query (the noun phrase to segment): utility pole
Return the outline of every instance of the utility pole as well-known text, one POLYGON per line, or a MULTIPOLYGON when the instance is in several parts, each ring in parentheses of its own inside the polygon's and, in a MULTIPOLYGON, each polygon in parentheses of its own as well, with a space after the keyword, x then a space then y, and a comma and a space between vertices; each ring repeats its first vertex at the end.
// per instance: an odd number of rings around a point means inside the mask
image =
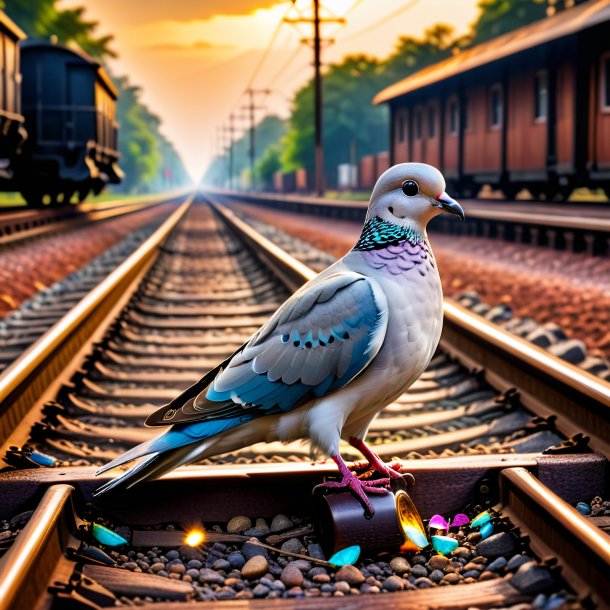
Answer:
MULTIPOLYGON (((320 0, 313 0, 313 18, 284 18, 285 22, 294 24, 301 23, 313 23, 313 31, 314 69, 314 115, 315 137, 315 191, 318 196, 324 195, 324 168, 323 141, 322 124, 323 126, 322 113, 323 109, 322 102, 321 48, 323 42, 320 29, 322 23, 336 23, 345 24, 345 19, 340 17, 324 18, 320 17, 320 0)), ((312 42, 306 39, 305 42, 312 42)))
POLYGON ((268 95, 271 91, 268 89, 258 89, 248 88, 245 92, 249 97, 249 104, 243 108, 249 111, 249 119, 250 123, 249 130, 249 152, 251 181, 251 188, 255 190, 255 139, 255 110, 264 110, 264 106, 257 107, 255 101, 255 96, 258 94, 268 95))

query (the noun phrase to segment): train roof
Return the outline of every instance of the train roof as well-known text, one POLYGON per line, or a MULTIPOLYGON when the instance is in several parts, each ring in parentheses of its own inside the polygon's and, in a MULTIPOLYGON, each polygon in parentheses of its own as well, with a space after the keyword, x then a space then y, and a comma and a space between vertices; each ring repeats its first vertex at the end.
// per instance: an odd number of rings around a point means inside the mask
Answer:
POLYGON ((97 73, 100 80, 103 84, 115 98, 118 98, 118 91, 116 87, 101 64, 86 53, 82 49, 64 45, 44 38, 28 38, 20 43, 22 49, 41 49, 52 48, 57 50, 77 57, 85 63, 92 65, 97 69, 97 73))
POLYGON ((473 47, 459 52, 445 60, 425 68, 385 88, 374 97, 373 104, 377 105, 460 74, 518 53, 579 32, 610 20, 610 0, 591 0, 576 7, 562 11, 551 17, 545 18, 473 47))
POLYGON ((16 39, 21 40, 27 38, 25 33, 7 14, 0 10, 0 26, 10 31, 14 35, 16 39))

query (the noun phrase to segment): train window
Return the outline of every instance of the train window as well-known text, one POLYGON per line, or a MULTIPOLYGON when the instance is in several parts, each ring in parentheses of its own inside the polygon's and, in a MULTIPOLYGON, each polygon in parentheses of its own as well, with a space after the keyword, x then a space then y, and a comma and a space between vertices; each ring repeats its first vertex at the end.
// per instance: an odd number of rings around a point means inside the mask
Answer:
POLYGON ((489 119, 490 127, 497 128, 501 126, 502 122, 502 108, 501 85, 495 85, 490 89, 489 96, 489 119))
POLYGON ((436 109, 432 106, 428 108, 428 138, 435 138, 436 122, 436 109))
POLYGON ((457 135, 459 127, 459 107, 457 99, 454 98, 449 100, 448 107, 448 126, 450 135, 457 135))
POLYGON ((602 76, 601 80, 602 88, 602 105, 604 110, 610 111, 610 54, 606 54, 606 55, 602 57, 602 76))
POLYGON ((422 139, 423 135, 423 114, 421 110, 418 110, 415 115, 415 135, 416 139, 422 139))
POLYGON ((547 119, 548 113, 548 73, 545 71, 541 71, 536 74, 534 80, 534 118, 538 121, 543 121, 547 119))

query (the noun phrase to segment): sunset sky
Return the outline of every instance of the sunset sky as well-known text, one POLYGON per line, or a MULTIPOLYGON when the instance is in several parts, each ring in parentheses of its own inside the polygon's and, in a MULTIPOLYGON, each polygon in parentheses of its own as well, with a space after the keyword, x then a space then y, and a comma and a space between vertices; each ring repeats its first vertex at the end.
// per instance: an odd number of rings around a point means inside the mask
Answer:
MULTIPOLYGON (((113 45, 120 57, 109 63, 116 74, 128 74, 132 82, 143 86, 145 102, 163 119, 163 130, 175 144, 194 180, 198 180, 213 155, 217 127, 226 122, 231 111, 239 109, 246 101, 241 92, 249 86, 274 89, 265 101, 266 112, 287 116, 292 95, 312 75, 311 49, 298 41, 311 35, 311 26, 285 24, 276 29, 285 15, 296 16, 298 11, 307 16, 312 0, 297 0, 295 8, 288 2, 255 0, 61 0, 60 7, 86 6, 86 17, 100 21, 99 34, 112 33, 115 38, 113 45), (275 31, 275 43, 268 48, 275 31)), ((336 42, 324 50, 323 60, 327 62, 337 61, 347 54, 361 52, 380 57, 389 53, 399 35, 418 35, 438 21, 453 25, 459 34, 476 18, 478 0, 322 0, 326 15, 346 16, 346 25, 326 24, 323 34, 336 42)))

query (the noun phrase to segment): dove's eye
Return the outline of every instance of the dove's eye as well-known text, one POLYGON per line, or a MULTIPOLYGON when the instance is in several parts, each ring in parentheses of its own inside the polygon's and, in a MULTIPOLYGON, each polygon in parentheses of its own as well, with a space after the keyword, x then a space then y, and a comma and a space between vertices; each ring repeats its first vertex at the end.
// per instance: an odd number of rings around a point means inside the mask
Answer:
POLYGON ((419 187, 416 181, 410 180, 406 180, 402 185, 402 190, 404 194, 410 197, 417 195, 419 192, 419 187))

